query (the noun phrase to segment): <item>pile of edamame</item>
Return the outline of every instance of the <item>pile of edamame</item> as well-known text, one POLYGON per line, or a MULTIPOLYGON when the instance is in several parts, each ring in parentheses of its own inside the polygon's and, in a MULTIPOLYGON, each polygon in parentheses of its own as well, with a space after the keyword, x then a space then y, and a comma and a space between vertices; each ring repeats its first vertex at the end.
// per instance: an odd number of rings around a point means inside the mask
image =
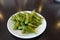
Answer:
POLYGON ((38 13, 33 10, 31 13, 29 13, 25 11, 22 12, 24 13, 19 12, 19 13, 13 16, 12 16, 11 20, 14 22, 14 26, 13 30, 21 30, 22 35, 23 34, 30 33, 36 33, 35 30, 40 24, 41 26, 42 20, 42 18, 36 14, 38 13))

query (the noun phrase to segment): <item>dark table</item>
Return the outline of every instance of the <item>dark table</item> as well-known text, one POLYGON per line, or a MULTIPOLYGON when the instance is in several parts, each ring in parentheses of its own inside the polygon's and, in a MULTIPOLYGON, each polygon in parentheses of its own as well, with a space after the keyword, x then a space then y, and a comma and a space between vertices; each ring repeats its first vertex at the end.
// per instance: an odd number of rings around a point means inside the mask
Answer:
MULTIPOLYGON (((35 38, 32 39, 28 39, 28 40, 60 40, 60 26, 59 26, 60 24, 58 25, 58 23, 60 23, 60 4, 53 3, 54 2, 47 1, 43 4, 43 8, 41 13, 46 18, 46 21, 47 21, 47 27, 43 34, 42 34, 41 35, 35 38)), ((0 5, 0 11, 1 12, 0 15, 2 15, 2 18, 0 18, 0 40, 26 40, 26 39, 21 39, 21 38, 18 38, 14 36, 8 31, 8 29, 7 29, 7 21, 10 16, 18 11, 17 10, 16 7, 13 6, 13 7, 3 7, 0 5)), ((31 7, 30 9, 26 9, 26 10, 33 10, 31 8, 33 8, 33 7, 31 7)), ((31 6, 32 6, 32 5, 31 6)))

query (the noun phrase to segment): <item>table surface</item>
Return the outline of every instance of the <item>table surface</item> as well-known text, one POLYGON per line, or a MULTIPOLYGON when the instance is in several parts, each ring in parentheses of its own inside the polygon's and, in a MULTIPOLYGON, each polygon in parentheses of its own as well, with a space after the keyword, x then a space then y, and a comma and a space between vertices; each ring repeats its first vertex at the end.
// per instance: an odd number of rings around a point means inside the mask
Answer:
MULTIPOLYGON (((43 34, 41 34, 41 35, 37 37, 32 39, 28 39, 29 40, 60 40, 60 27, 57 26, 57 23, 60 22, 60 4, 53 3, 51 2, 50 4, 49 0, 46 4, 46 1, 43 5, 43 8, 41 13, 46 19, 47 23, 47 27, 43 34)), ((28 40, 26 39, 24 39, 18 38, 14 36, 8 31, 7 26, 7 21, 9 17, 13 14, 17 12, 16 7, 4 7, 0 6, 0 11, 2 16, 3 16, 0 20, 0 40, 28 40)), ((31 9, 24 9, 27 10, 32 10, 33 7, 29 8, 31 9)), ((32 6, 32 5, 31 4, 31 6, 32 6)))

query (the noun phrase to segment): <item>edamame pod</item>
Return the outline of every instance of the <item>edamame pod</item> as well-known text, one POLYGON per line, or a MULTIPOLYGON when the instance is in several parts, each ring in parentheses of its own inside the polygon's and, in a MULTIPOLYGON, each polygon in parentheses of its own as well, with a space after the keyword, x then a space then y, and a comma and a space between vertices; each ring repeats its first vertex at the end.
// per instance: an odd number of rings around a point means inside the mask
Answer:
POLYGON ((29 20, 29 16, 27 12, 26 15, 25 24, 28 24, 29 20))
POLYGON ((14 25, 14 30, 18 29, 19 24, 18 20, 14 25))

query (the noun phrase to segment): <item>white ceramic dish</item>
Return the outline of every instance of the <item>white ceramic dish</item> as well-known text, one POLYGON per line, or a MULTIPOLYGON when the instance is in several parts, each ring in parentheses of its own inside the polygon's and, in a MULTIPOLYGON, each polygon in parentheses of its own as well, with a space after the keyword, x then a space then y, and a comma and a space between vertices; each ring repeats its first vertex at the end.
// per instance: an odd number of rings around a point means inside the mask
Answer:
MULTIPOLYGON (((36 37, 40 35, 45 31, 47 23, 46 22, 45 18, 41 15, 38 13, 36 14, 43 18, 42 20, 42 24, 37 28, 35 29, 37 30, 35 30, 37 34, 32 33, 30 34, 21 34, 21 31, 19 30, 13 30, 13 22, 11 21, 11 17, 8 19, 7 26, 8 29, 11 34, 19 38, 28 39, 36 37)), ((11 16, 13 16, 19 13, 16 13, 11 16)), ((30 13, 32 12, 30 11, 25 11, 30 13)), ((23 13, 22 11, 21 13, 23 13)))

